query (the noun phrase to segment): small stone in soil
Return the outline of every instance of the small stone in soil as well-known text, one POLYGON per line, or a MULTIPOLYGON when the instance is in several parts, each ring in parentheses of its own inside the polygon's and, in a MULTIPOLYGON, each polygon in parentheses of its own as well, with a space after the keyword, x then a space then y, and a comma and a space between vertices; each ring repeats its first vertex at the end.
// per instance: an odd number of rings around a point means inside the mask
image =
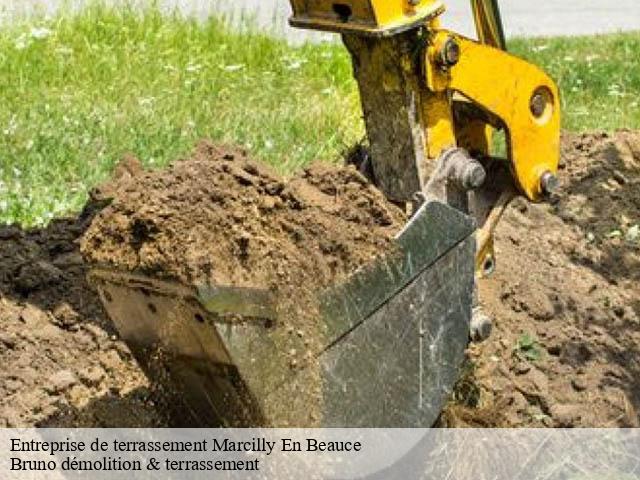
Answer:
POLYGON ((519 375, 523 375, 527 373, 531 370, 531 366, 526 362, 518 362, 518 364, 516 364, 514 368, 515 372, 519 375))
POLYGON ((624 174, 617 170, 616 169, 613 173, 613 178, 621 185, 625 185, 628 181, 624 174))
POLYGON ((2 345, 8 349, 14 349, 17 343, 17 340, 15 336, 8 333, 2 332, 0 332, 0 345, 2 345))
POLYGON ((577 378, 573 378, 571 382, 573 387, 577 392, 581 392, 586 391, 588 387, 587 383, 585 379, 580 377, 575 377, 577 378))
POLYGON ((77 383, 77 377, 69 370, 62 370, 52 375, 47 386, 44 387, 46 391, 51 394, 58 394, 68 389, 77 383))
POLYGON ((69 304, 65 302, 57 306, 53 311, 53 317, 54 321, 53 323, 61 328, 66 329, 76 326, 79 321, 79 315, 69 304))
POLYGON ((99 385, 101 381, 105 378, 106 374, 105 370, 99 366, 93 366, 84 370, 79 373, 81 379, 83 383, 89 386, 95 386, 99 385))

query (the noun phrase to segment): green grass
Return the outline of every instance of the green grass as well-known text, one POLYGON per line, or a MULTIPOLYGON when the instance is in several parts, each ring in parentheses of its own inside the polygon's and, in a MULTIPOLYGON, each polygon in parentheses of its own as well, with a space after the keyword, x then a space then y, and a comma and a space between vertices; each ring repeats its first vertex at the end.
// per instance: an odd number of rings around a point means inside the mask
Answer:
POLYGON ((149 167, 159 166, 189 152, 198 138, 206 137, 247 146, 257 156, 287 172, 316 158, 334 158, 338 151, 362 136, 357 97, 352 81, 350 63, 341 50, 331 46, 288 47, 287 43, 256 34, 234 34, 214 19, 204 25, 176 17, 166 18, 151 9, 142 16, 127 10, 111 10, 95 7, 79 15, 36 25, 51 30, 35 30, 26 24, 5 30, 0 37, 0 181, 0 222, 40 224, 59 214, 82 207, 88 189, 106 177, 123 152, 132 151, 149 167))
MULTIPOLYGON (((204 24, 174 16, 163 16, 151 8, 142 15, 126 9, 116 10, 95 6, 77 15, 62 16, 48 21, 17 22, 0 31, 0 223, 44 224, 54 217, 82 208, 89 188, 106 178, 124 152, 134 152, 148 167, 158 167, 189 152, 198 138, 206 137, 247 146, 254 155, 288 172, 315 159, 336 160, 340 152, 364 136, 358 100, 347 53, 338 45, 306 45, 294 48, 281 41, 251 32, 235 33, 214 19, 204 24)), ((640 90, 640 33, 579 39, 516 40, 511 43, 512 50, 544 66, 559 81, 564 92, 565 126, 573 130, 639 127, 638 94, 640 90)))

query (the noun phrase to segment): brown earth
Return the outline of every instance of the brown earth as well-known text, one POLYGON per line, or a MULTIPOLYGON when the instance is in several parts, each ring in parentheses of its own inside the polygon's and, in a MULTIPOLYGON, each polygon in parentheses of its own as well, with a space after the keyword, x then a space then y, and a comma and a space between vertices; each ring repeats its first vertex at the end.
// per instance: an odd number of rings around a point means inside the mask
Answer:
MULTIPOLYGON (((109 231, 90 229, 86 242, 104 242, 94 252, 119 249, 121 265, 157 273, 159 269, 178 279, 261 282, 276 289, 283 277, 272 275, 267 263, 289 258, 293 267, 284 274, 303 274, 299 261, 312 259, 314 281, 321 283, 349 271, 385 246, 393 225, 403 218, 353 171, 318 166, 298 176, 292 185, 274 184, 274 174, 248 160, 242 152, 216 149, 204 143, 191 163, 175 163, 171 175, 143 173, 131 158, 120 165, 116 181, 95 192, 94 201, 78 218, 55 221, 43 230, 23 231, 13 227, 0 228, 0 426, 60 425, 65 426, 171 426, 165 394, 151 387, 125 346, 118 340, 97 299, 85 281, 86 267, 79 253, 78 241, 89 225, 97 208, 128 189, 140 191, 137 207, 149 202, 157 211, 135 208, 123 211, 116 200, 104 209, 101 218, 118 218, 109 231), (200 262, 197 242, 183 232, 179 212, 201 218, 203 235, 229 233, 219 248, 234 249, 238 258, 231 264, 213 262, 206 275, 192 267, 200 262), (225 210, 233 213, 226 219, 191 203, 198 191, 214 202, 225 202, 225 210), (235 157, 218 165, 229 165, 228 172, 209 165, 206 159, 230 153, 235 157), (356 233, 361 224, 380 233, 375 241, 362 240, 356 233), (203 174, 219 180, 199 183, 191 190, 185 179, 203 174), (228 191, 234 180, 253 192, 246 197, 228 191), (276 211, 284 206, 285 212, 299 207, 303 222, 276 211), (267 260, 258 276, 249 274, 263 254, 267 260), (166 237, 158 233, 158 218, 171 227, 166 237), (171 197, 158 195, 154 187, 172 187, 171 197), (123 236, 122 247, 108 242, 113 233, 123 236), (337 242, 325 244, 330 229, 337 230, 337 242), (183 253, 194 262, 171 262, 183 253), (318 213, 323 219, 337 217, 336 225, 317 219, 318 213), (178 201, 179 209, 166 208, 168 202, 178 201), (339 197, 338 208, 326 199, 339 197), (272 185, 275 195, 264 195, 272 185), (182 248, 171 247, 177 238, 182 248), (273 234, 277 240, 260 239, 273 234)), ((531 205, 519 200, 509 210, 497 233, 498 272, 480 285, 483 305, 495 319, 495 333, 488 342, 470 347, 470 372, 458 388, 457 401, 443 415, 443 424, 497 426, 636 426, 640 421, 640 244, 633 227, 640 222, 640 134, 622 131, 614 135, 567 135, 563 141, 562 192, 550 205, 531 205)))
POLYGON ((88 207, 77 219, 56 220, 43 230, 22 231, 13 227, 0 227, 0 427, 53 426, 153 426, 167 424, 162 410, 155 408, 155 393, 123 344, 118 340, 96 297, 85 282, 86 267, 75 243, 93 217, 94 207, 88 207))
POLYGON ((129 351, 113 336, 113 329, 85 278, 87 269, 79 250, 95 264, 177 280, 187 284, 207 283, 267 288, 279 296, 280 317, 296 323, 281 331, 290 343, 304 343, 304 348, 284 348, 283 354, 293 370, 301 367, 312 355, 320 334, 311 303, 317 289, 334 282, 390 248, 392 236, 404 225, 404 213, 391 204, 352 167, 311 166, 287 182, 266 167, 249 159, 243 151, 201 143, 191 158, 179 161, 163 171, 144 172, 134 157, 126 157, 117 167, 113 180, 93 190, 90 208, 76 219, 57 221, 43 231, 23 232, 10 226, 2 231, 1 259, 3 335, 0 339, 0 358, 8 367, 0 382, 7 389, 0 415, 7 425, 64 424, 151 425, 166 422, 165 409, 149 407, 157 402, 171 403, 171 393, 162 387, 151 389, 129 351), (96 398, 99 420, 86 413, 87 402, 96 398), (287 334, 294 325, 296 335, 287 334))
POLYGON ((175 279, 187 284, 233 285, 281 290, 305 285, 309 290, 325 286, 348 274, 389 248, 391 240, 405 222, 403 213, 385 200, 381 193, 353 168, 338 168, 317 164, 286 182, 265 166, 249 159, 243 151, 219 148, 203 141, 192 158, 176 162, 167 169, 129 177, 109 187, 116 190, 111 203, 98 215, 83 239, 82 252, 90 262, 120 269, 175 279))
POLYGON ((496 233, 498 269, 494 276, 479 283, 482 303, 495 320, 495 329, 490 341, 470 348, 470 373, 461 383, 458 402, 478 408, 451 407, 444 415, 444 425, 590 427, 637 427, 640 423, 640 240, 636 227, 640 222, 640 134, 632 132, 619 132, 611 136, 603 134, 566 135, 563 140, 563 158, 561 169, 562 193, 548 205, 530 205, 523 201, 514 202, 496 233))
MULTIPOLYGON (((268 364, 242 371, 243 379, 255 389, 263 385, 268 392, 276 385, 286 384, 296 371, 305 368, 305 381, 295 382, 295 391, 279 393, 284 397, 301 399, 300 408, 293 408, 277 394, 268 400, 261 394, 256 408, 246 408, 238 412, 240 424, 287 425, 307 425, 319 421, 322 398, 319 380, 312 379, 317 373, 317 354, 327 345, 325 323, 319 321, 319 292, 381 255, 392 250, 392 238, 404 226, 405 214, 392 204, 353 167, 335 167, 319 164, 308 168, 286 181, 264 165, 253 161, 242 151, 202 142, 191 157, 174 163, 166 169, 124 176, 98 193, 104 197, 111 190, 109 205, 97 215, 83 238, 81 250, 89 262, 121 271, 132 272, 179 281, 183 284, 243 287, 268 291, 277 312, 277 321, 261 332, 275 348, 267 352, 268 364)), ((182 304, 176 301, 164 323, 166 329, 184 332, 191 324, 182 304)), ((157 352, 173 351, 169 334, 153 346, 157 352)), ((237 314, 222 314, 228 320, 238 322, 237 314)), ((197 424, 207 420, 195 417, 197 424)))

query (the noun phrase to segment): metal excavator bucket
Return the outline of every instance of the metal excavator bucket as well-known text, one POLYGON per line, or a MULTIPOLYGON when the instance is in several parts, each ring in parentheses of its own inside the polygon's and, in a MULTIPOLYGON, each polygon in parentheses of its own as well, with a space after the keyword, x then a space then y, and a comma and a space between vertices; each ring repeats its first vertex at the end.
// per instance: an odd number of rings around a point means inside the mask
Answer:
POLYGON ((95 269, 89 274, 112 320, 142 365, 155 377, 180 391, 193 422, 202 425, 253 426, 400 427, 431 426, 455 384, 468 340, 474 284, 475 241, 473 220, 439 201, 424 204, 397 236, 394 249, 353 274, 348 280, 318 293, 319 317, 317 338, 298 340, 313 352, 307 362, 295 366, 286 355, 295 334, 279 316, 276 300, 268 291, 224 285, 186 286, 147 277, 95 269))
POLYGON ((343 0, 339 2, 292 0, 293 26, 338 32, 352 57, 370 148, 359 166, 390 201, 421 207, 397 237, 392 249, 339 284, 313 294, 315 301, 305 313, 298 298, 286 299, 291 311, 282 308, 282 299, 261 288, 237 288, 231 285, 183 285, 117 272, 95 270, 90 273, 109 314, 141 363, 155 379, 165 380, 182 393, 191 417, 198 425, 397 427, 431 426, 455 383, 470 333, 476 275, 490 274, 494 267, 493 230, 516 190, 536 202, 553 191, 559 156, 560 105, 557 87, 543 71, 505 52, 496 1, 473 2, 480 43, 441 28, 439 17, 445 8, 441 0, 343 0), (493 158, 491 148, 495 130, 504 131, 508 159, 493 158), (313 315, 316 319, 312 332, 294 331, 291 315, 313 315))

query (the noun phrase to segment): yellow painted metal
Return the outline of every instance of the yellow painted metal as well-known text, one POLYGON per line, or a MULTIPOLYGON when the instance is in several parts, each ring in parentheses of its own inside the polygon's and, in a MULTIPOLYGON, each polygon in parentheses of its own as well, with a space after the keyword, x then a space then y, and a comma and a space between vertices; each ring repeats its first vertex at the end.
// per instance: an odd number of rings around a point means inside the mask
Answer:
POLYGON ((543 195, 540 179, 545 172, 556 174, 559 162, 560 110, 558 89, 550 77, 538 68, 501 50, 472 41, 454 33, 442 30, 435 33, 427 55, 425 78, 429 89, 435 92, 459 92, 480 108, 500 119, 505 129, 510 159, 515 179, 522 192, 531 200, 540 200, 543 195), (439 68, 437 58, 441 48, 448 39, 453 39, 459 44, 461 52, 459 63, 448 69, 439 68), (542 110, 535 113, 531 103, 535 95, 542 99, 542 110))
MULTIPOLYGON (((464 148, 481 158, 490 155, 494 127, 504 129, 507 141, 508 155, 515 186, 531 200, 540 200, 543 195, 540 178, 547 172, 556 174, 559 161, 560 109, 558 91, 553 81, 540 69, 507 53, 497 0, 471 0, 479 43, 440 28, 440 15, 445 9, 440 0, 291 0, 294 12, 291 24, 299 27, 341 32, 347 38, 361 35, 388 36, 422 26, 428 34, 427 52, 423 62, 423 77, 409 87, 398 84, 403 77, 394 72, 382 76, 385 90, 406 90, 416 99, 420 114, 417 121, 424 130, 425 151, 421 161, 435 162, 443 152, 453 147, 464 148), (454 41, 460 46, 460 60, 453 65, 443 67, 441 53, 447 41, 454 41), (468 110, 463 103, 470 103, 468 110)), ((479 219, 477 269, 482 275, 487 259, 493 258, 493 231, 508 202, 500 200, 496 205, 491 205, 487 219, 479 219)), ((406 51, 398 51, 394 61, 393 53, 380 49, 393 62, 414 73, 419 69, 413 57, 409 58, 406 51)), ((424 36, 404 37, 418 40, 412 54, 420 50, 424 36)), ((504 184, 504 196, 511 193, 511 181, 504 184)), ((429 171, 427 165, 418 167, 429 171)), ((387 40, 379 39, 380 45, 387 40)))
POLYGON ((491 273, 495 264, 494 238, 493 235, 498 224, 510 203, 517 195, 513 188, 507 186, 496 201, 488 215, 484 223, 476 232, 476 275, 480 278, 484 277, 491 273), (488 261, 490 265, 486 265, 488 261))
POLYGON ((506 44, 500 12, 498 5, 497 0, 471 0, 471 4, 478 38, 481 43, 505 50, 506 44))
MULTIPOLYGON (((497 0, 471 0, 471 4, 478 40, 483 44, 506 50, 506 43, 499 6, 497 0)), ((486 155, 490 154, 494 131, 492 127, 480 121, 473 121, 463 125, 457 125, 458 146, 474 152, 479 152, 486 155)))
POLYGON ((429 19, 437 16, 444 12, 445 8, 442 0, 290 0, 293 11, 293 15, 290 20, 291 25, 296 27, 345 33, 356 33, 379 36, 391 35, 423 24, 429 19))
POLYGON ((427 158, 436 159, 446 150, 457 146, 453 117, 450 100, 446 92, 431 92, 426 95, 423 104, 423 116, 425 123, 427 145, 427 158))
POLYGON ((491 152, 494 130, 490 125, 480 120, 473 119, 461 124, 456 124, 456 134, 457 146, 465 149, 473 154, 478 154, 481 156, 490 156, 491 152))
POLYGON ((478 245, 478 239, 479 235, 476 235, 476 241, 477 247, 475 269, 477 278, 485 278, 488 274, 492 273, 493 268, 488 268, 488 264, 495 265, 495 259, 494 238, 492 234, 487 236, 484 243, 478 245))
MULTIPOLYGON (((425 124, 427 158, 434 160, 438 158, 445 150, 457 146, 456 133, 450 94, 445 88, 433 89, 423 91, 422 117, 425 124)), ((438 80, 433 74, 434 68, 426 68, 427 78, 427 86, 438 80)), ((428 26, 429 30, 434 31, 440 28, 440 22, 437 18, 429 22, 428 26)))

